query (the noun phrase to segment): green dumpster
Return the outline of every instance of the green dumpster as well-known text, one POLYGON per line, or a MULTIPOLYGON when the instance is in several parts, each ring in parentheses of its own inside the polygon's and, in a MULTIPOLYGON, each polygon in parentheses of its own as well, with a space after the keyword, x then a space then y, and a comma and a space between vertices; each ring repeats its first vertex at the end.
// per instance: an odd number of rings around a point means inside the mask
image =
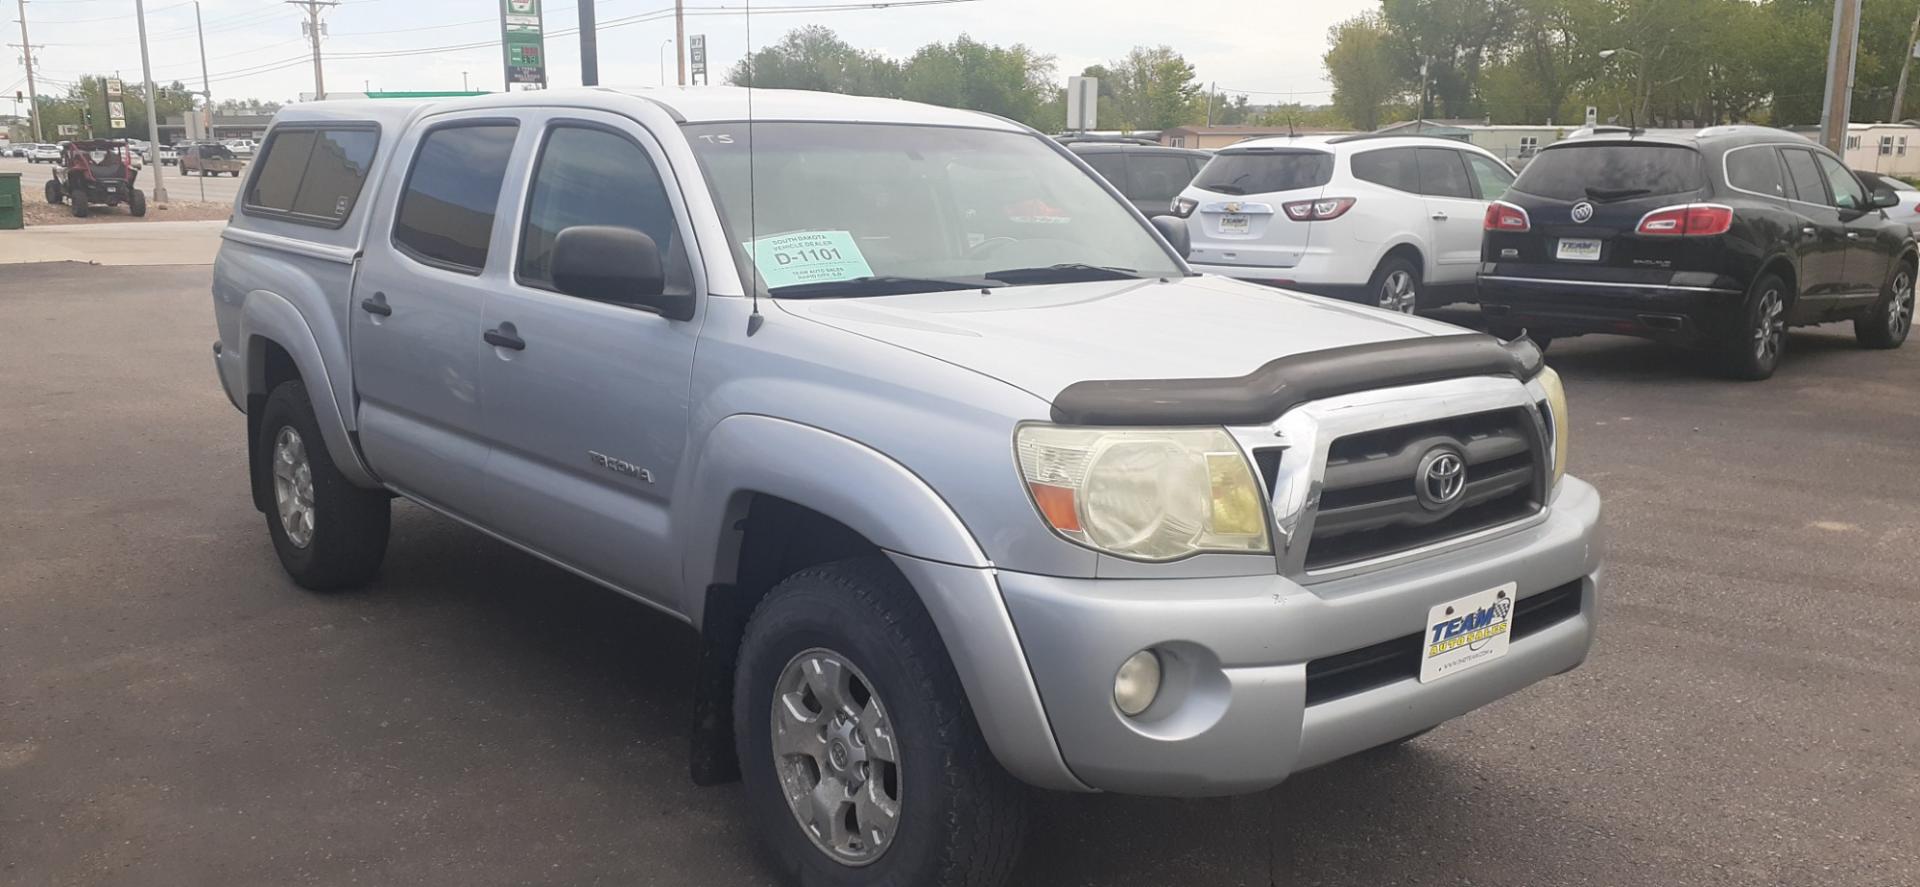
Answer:
POLYGON ((23 174, 16 172, 0 173, 0 230, 19 230, 24 226, 23 207, 20 182, 23 174))

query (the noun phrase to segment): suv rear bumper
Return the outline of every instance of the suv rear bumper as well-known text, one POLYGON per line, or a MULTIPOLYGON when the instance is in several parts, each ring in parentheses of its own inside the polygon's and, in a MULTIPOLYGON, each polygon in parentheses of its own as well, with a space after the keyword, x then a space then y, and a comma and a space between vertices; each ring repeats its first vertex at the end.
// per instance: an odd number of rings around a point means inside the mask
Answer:
POLYGON ((1704 286, 1553 279, 1491 273, 1480 275, 1478 301, 1488 322, 1524 328, 1547 335, 1577 335, 1587 333, 1612 333, 1691 345, 1711 339, 1734 324, 1746 296, 1742 290, 1724 285, 1704 286))
POLYGON ((997 579, 1063 760, 1078 780, 1093 789, 1180 797, 1261 791, 1295 773, 1426 729, 1581 664, 1591 644, 1600 582, 1599 497, 1590 485, 1567 477, 1544 521, 1505 536, 1405 565, 1304 587, 1280 575, 1182 580, 1114 580, 1055 578, 1001 571, 997 579), (1309 663, 1388 642, 1416 642, 1431 606, 1516 581, 1522 606, 1508 654, 1499 659, 1425 685, 1410 675, 1388 675, 1358 690, 1309 704, 1309 663), (1122 660, 1147 647, 1161 652, 1165 673, 1161 695, 1143 717, 1127 719, 1112 703, 1113 678, 1122 660), (1562 606, 1535 631, 1526 631, 1525 600, 1551 589, 1578 600, 1578 612, 1562 606))

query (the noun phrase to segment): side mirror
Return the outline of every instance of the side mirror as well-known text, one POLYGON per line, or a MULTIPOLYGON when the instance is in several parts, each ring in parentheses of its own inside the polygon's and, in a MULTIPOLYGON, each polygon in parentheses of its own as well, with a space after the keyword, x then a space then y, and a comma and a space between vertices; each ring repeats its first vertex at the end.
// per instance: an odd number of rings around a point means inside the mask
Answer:
POLYGON ((1871 196, 1871 205, 1876 208, 1886 208, 1897 207, 1900 202, 1898 193, 1892 188, 1882 185, 1874 189, 1871 196))
POLYGON ((1184 260, 1191 253, 1191 236, 1186 220, 1172 215, 1156 215, 1150 220, 1152 225, 1167 241, 1184 260))
POLYGON ((554 243, 550 270, 556 287, 568 295, 615 304, 651 308, 672 319, 684 320, 692 318, 694 305, 691 294, 666 295, 662 259, 658 246, 648 234, 629 228, 609 226, 575 226, 563 230, 554 243))

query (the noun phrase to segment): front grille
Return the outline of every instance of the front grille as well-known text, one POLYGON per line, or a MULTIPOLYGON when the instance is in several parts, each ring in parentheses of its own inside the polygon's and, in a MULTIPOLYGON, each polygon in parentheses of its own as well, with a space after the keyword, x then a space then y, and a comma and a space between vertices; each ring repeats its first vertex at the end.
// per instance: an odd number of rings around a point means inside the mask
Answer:
MULTIPOLYGON (((1306 702, 1309 706, 1373 689, 1402 680, 1415 679, 1419 676, 1423 634, 1415 633, 1367 647, 1310 661, 1306 676, 1306 702)), ((1575 580, 1561 586, 1521 598, 1515 606, 1508 642, 1517 641, 1580 614, 1581 606, 1582 580, 1575 580)))
POLYGON ((1545 448, 1533 413, 1518 407, 1357 433, 1334 440, 1329 449, 1319 503, 1305 557, 1306 570, 1322 570, 1398 553, 1518 520, 1540 510, 1545 448), (1452 502, 1441 504, 1422 498, 1420 489, 1423 461, 1438 450, 1454 451, 1464 463, 1464 488, 1452 502))

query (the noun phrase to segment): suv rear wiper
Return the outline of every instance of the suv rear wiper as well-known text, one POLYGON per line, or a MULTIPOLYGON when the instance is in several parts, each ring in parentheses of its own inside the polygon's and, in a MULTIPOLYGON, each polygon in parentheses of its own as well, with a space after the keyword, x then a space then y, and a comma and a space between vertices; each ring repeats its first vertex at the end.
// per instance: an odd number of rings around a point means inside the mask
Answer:
POLYGON ((1243 195, 1247 193, 1244 189, 1236 185, 1221 183, 1223 184, 1205 185, 1194 185, 1202 189, 1218 193, 1232 195, 1243 195))
POLYGON ((769 293, 778 298, 821 298, 899 295, 923 292, 977 289, 987 285, 981 281, 897 276, 872 276, 846 280, 799 284, 770 288, 769 293))
POLYGON ((1079 263, 1061 263, 1048 266, 1010 269, 989 272, 984 275, 989 280, 1015 285, 1038 283, 1060 283, 1111 280, 1140 279, 1140 275, 1135 269, 1079 263))
POLYGON ((1650 189, 1603 189, 1588 187, 1583 190, 1589 198, 1603 201, 1616 200, 1642 196, 1652 193, 1650 189))

